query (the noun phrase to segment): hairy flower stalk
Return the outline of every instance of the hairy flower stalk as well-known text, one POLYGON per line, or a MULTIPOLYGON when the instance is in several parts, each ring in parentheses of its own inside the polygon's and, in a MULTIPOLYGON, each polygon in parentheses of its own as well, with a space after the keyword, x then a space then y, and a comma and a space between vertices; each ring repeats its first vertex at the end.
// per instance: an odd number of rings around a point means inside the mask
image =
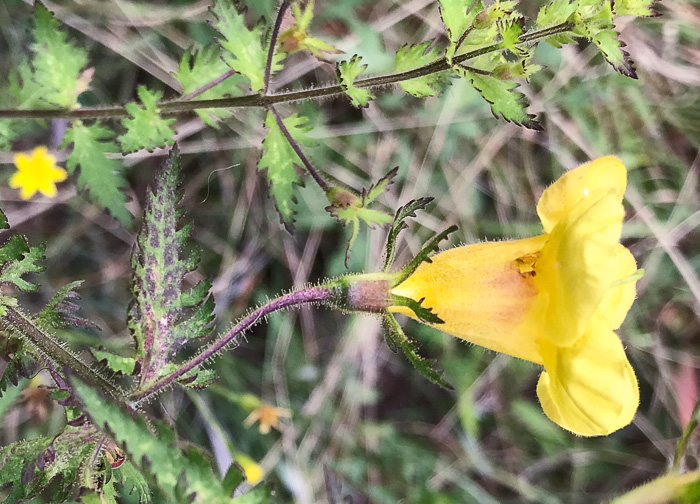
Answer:
POLYGON ((635 297, 635 282, 642 276, 631 253, 619 243, 624 215, 622 200, 626 185, 626 168, 616 157, 603 157, 568 172, 545 191, 538 204, 537 211, 544 228, 544 234, 522 240, 482 243, 455 248, 438 254, 420 265, 408 276, 390 273, 346 277, 346 288, 338 304, 349 310, 403 313, 455 336, 487 348, 536 363, 544 367, 536 390, 546 416, 562 427, 582 436, 606 435, 630 424, 640 402, 637 381, 615 330, 621 325, 635 297), (439 318, 438 322, 426 318, 426 308, 439 318))

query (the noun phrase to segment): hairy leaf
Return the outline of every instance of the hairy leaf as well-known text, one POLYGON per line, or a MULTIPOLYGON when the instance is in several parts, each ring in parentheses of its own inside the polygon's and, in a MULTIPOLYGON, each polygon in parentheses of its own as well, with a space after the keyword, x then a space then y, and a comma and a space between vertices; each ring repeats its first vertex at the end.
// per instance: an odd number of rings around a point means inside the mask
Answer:
POLYGON ((483 3, 471 0, 440 0, 440 12, 443 23, 447 29, 448 37, 453 46, 457 43, 467 30, 471 27, 476 16, 483 8, 483 3))
MULTIPOLYGON (((33 71, 27 60, 23 60, 14 68, 10 69, 7 89, 0 89, 0 105, 4 108, 14 108, 21 109, 42 106, 41 100, 43 95, 43 88, 33 80, 33 71)), ((44 126, 46 121, 40 120, 18 119, 0 119, 0 149, 9 151, 13 149, 11 142, 30 132, 38 126, 44 126)))
POLYGON ((75 314, 79 310, 79 306, 73 301, 79 301, 82 297, 75 291, 82 285, 83 281, 74 281, 61 288, 53 297, 40 313, 37 318, 38 324, 45 329, 54 330, 62 328, 69 325, 86 328, 90 327, 95 328, 99 327, 92 322, 75 314))
POLYGON ((13 236, 0 250, 0 281, 0 285, 5 284, 10 284, 15 285, 18 289, 26 291, 33 291, 37 289, 37 285, 22 278, 23 275, 30 273, 42 272, 44 268, 40 263, 44 258, 44 254, 46 246, 42 244, 38 246, 28 247, 28 250, 22 254, 21 258, 3 261, 2 255, 8 248, 12 248, 14 252, 21 247, 27 247, 26 241, 21 237, 21 241, 13 236))
POLYGON ((498 78, 474 72, 464 68, 459 68, 460 72, 490 105, 493 115, 498 118, 500 116, 507 120, 534 130, 541 130, 542 128, 536 120, 534 115, 527 113, 526 109, 528 102, 523 94, 515 90, 519 86, 516 82, 499 80, 498 78))
MULTIPOLYGON (((269 110, 265 122, 265 127, 269 129, 262 144, 262 155, 258 163, 258 171, 265 171, 270 187, 270 193, 274 198, 276 207, 283 221, 287 223, 292 222, 294 213, 293 205, 296 201, 294 194, 294 184, 301 184, 301 180, 295 169, 295 165, 302 165, 301 161, 279 126, 273 113, 269 110)), ((294 113, 282 121, 294 140, 301 145, 311 145, 311 141, 307 134, 311 130, 307 118, 294 113)))
MULTIPOLYGON (((264 28, 261 22, 251 30, 245 25, 244 12, 239 12, 231 0, 220 0, 214 3, 212 10, 217 20, 212 25, 224 38, 217 41, 227 53, 223 55, 224 61, 234 70, 247 77, 250 81, 252 91, 260 91, 264 86, 264 79, 267 56, 267 50, 263 42, 263 34, 264 28)), ((271 72, 281 70, 281 61, 284 55, 277 53, 273 58, 271 72)))
POLYGON ((42 98, 51 104, 64 108, 71 108, 78 104, 77 98, 87 87, 78 81, 80 73, 87 63, 87 54, 85 50, 69 42, 66 33, 60 29, 59 24, 54 15, 38 2, 35 5, 35 44, 31 47, 35 55, 33 62, 35 72, 33 82, 42 88, 42 98))
POLYGON ((353 106, 358 107, 368 107, 369 101, 375 97, 369 89, 356 87, 354 83, 359 74, 366 70, 367 65, 361 63, 361 56, 355 55, 348 61, 343 61, 336 65, 336 74, 338 82, 350 99, 353 106))
POLYGON ((87 414, 98 428, 108 433, 122 447, 133 463, 139 465, 142 471, 152 474, 158 486, 171 501, 175 503, 177 494, 191 495, 196 503, 216 504, 232 502, 231 496, 223 491, 221 482, 215 477, 210 464, 206 457, 188 457, 173 445, 174 433, 168 426, 159 423, 159 436, 154 436, 145 421, 139 418, 133 418, 118 406, 102 398, 90 387, 74 379, 74 386, 87 414))
POLYGON ((623 15, 630 15, 644 17, 654 17, 660 14, 652 8, 656 5, 657 0, 615 0, 613 7, 615 14, 622 16, 623 15))
POLYGON ((149 486, 144 477, 131 461, 127 460, 116 472, 115 479, 124 489, 124 491, 128 490, 128 494, 130 495, 135 491, 138 496, 138 500, 139 504, 149 504, 151 501, 151 494, 149 486))
POLYGON ((385 332, 385 338, 388 345, 393 351, 400 349, 415 369, 432 382, 446 389, 452 389, 452 386, 447 383, 442 377, 442 373, 435 370, 433 366, 435 361, 426 359, 418 354, 418 345, 416 341, 406 335, 392 314, 385 314, 383 317, 383 325, 385 332))
POLYGON ((175 118, 165 119, 160 116, 160 112, 156 104, 162 97, 162 91, 151 91, 144 86, 140 86, 137 92, 143 106, 133 102, 126 105, 126 109, 132 117, 123 119, 121 123, 127 131, 118 138, 124 151, 129 152, 139 150, 143 148, 150 150, 174 143, 174 132, 170 126, 177 120, 175 118))
POLYGON ((110 369, 116 373, 127 375, 129 376, 133 374, 136 368, 136 359, 129 357, 125 357, 101 350, 91 350, 97 361, 105 363, 110 369))
POLYGON ((0 397, 2 397, 6 390, 11 386, 17 386, 21 378, 31 378, 38 372, 39 365, 29 345, 25 344, 23 340, 15 336, 9 335, 0 339, 0 357, 7 363, 0 379, 0 397))
MULTIPOLYGON (((553 2, 543 5, 538 12, 537 21, 537 25, 541 28, 546 28, 560 24, 572 20, 578 6, 578 0, 554 0, 553 2)), ((545 38, 546 42, 558 48, 565 44, 575 43, 574 33, 569 31, 545 38)))
POLYGON ((395 255, 396 243, 397 238, 400 232, 408 226, 405 222, 407 218, 416 216, 415 211, 422 210, 433 200, 430 196, 411 201, 397 210, 394 218, 392 227, 387 238, 385 261, 383 271, 388 272, 393 263, 395 255))
POLYGON ((132 254, 132 291, 134 298, 129 309, 128 324, 135 341, 137 362, 141 371, 140 386, 145 386, 162 375, 180 347, 189 339, 204 336, 210 333, 213 320, 213 300, 209 295, 209 282, 201 282, 188 292, 183 287, 184 276, 195 269, 198 261, 198 255, 185 250, 191 226, 181 227, 181 212, 177 207, 182 197, 178 191, 179 151, 174 147, 161 173, 157 176, 154 191, 148 191, 144 221, 132 254))
POLYGON ((68 425, 56 438, 45 437, 19 442, 0 448, 0 486, 12 491, 5 502, 15 502, 21 499, 28 499, 37 495, 56 479, 58 483, 50 486, 54 492, 50 497, 51 502, 60 502, 67 497, 89 463, 101 434, 88 424, 76 427, 68 425))
POLYGON ((120 152, 118 146, 112 141, 113 133, 110 129, 97 123, 88 126, 77 120, 66 133, 62 146, 66 147, 72 143, 73 149, 66 161, 66 169, 72 174, 79 165, 80 170, 77 182, 80 187, 87 188, 97 204, 106 209, 125 226, 130 224, 132 217, 125 206, 127 198, 121 190, 126 186, 126 182, 122 174, 123 166, 118 160, 107 157, 107 154, 120 152))
POLYGON ((384 193, 386 189, 392 182, 398 171, 398 167, 393 169, 368 189, 363 189, 360 195, 348 190, 334 187, 328 192, 327 197, 332 204, 324 208, 344 226, 352 224, 352 233, 346 248, 345 259, 345 266, 347 267, 350 251, 359 231, 360 219, 370 227, 389 224, 393 218, 388 214, 368 207, 378 196, 384 193))
MULTIPOLYGON (((395 59, 395 72, 401 72, 410 70, 424 66, 434 61, 438 58, 439 52, 437 48, 427 50, 432 42, 428 41, 417 45, 410 46, 406 45, 402 46, 396 54, 395 59)), ((433 96, 438 94, 442 90, 442 86, 449 76, 447 72, 439 72, 400 82, 400 85, 404 91, 414 96, 419 97, 433 96)))
MULTIPOLYGON (((183 93, 186 95, 193 92, 214 81, 230 70, 229 66, 222 60, 218 46, 209 46, 197 52, 189 50, 184 53, 178 67, 178 71, 174 76, 183 87, 183 93)), ((226 96, 237 96, 241 94, 239 85, 245 78, 239 74, 230 76, 197 96, 195 100, 201 100, 222 98, 226 96)), ((218 127, 215 118, 221 119, 229 116, 233 113, 227 109, 200 109, 196 111, 202 121, 209 126, 218 127)))

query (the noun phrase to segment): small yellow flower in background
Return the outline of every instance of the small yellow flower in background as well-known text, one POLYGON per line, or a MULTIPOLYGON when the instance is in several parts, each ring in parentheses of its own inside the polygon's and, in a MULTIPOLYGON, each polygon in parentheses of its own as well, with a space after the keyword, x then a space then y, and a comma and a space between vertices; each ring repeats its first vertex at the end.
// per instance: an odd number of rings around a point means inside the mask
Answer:
MULTIPOLYGON (((536 208, 546 234, 521 240, 483 243, 455 248, 435 255, 430 263, 424 262, 404 281, 392 289, 392 294, 420 300, 445 322, 434 327, 478 345, 543 365, 537 391, 544 413, 561 427, 583 436, 606 435, 628 425, 632 420, 640 402, 637 381, 615 330, 621 325, 635 297, 635 281, 641 277, 632 254, 619 242, 624 214, 622 202, 628 173, 621 161, 613 157, 603 157, 570 171, 545 190, 536 208)), ((405 306, 393 306, 388 309, 415 317, 413 312, 405 306)))
POLYGON ((243 470, 246 480, 249 484, 254 485, 261 481, 265 475, 264 469, 252 459, 244 453, 237 452, 234 455, 235 460, 243 470))
POLYGON ((18 170, 10 179, 9 184, 10 188, 20 188, 20 196, 24 201, 30 198, 38 191, 50 198, 55 197, 57 193, 56 182, 60 182, 66 179, 67 175, 65 170, 56 166, 56 158, 50 154, 45 146, 39 146, 34 149, 30 155, 23 153, 17 153, 14 157, 14 163, 18 170))
POLYGON ((288 409, 277 407, 262 403, 260 403, 249 415, 244 421, 244 426, 249 427, 259 420, 259 430, 261 434, 268 434, 273 426, 279 432, 281 429, 280 417, 288 418, 292 416, 288 409))

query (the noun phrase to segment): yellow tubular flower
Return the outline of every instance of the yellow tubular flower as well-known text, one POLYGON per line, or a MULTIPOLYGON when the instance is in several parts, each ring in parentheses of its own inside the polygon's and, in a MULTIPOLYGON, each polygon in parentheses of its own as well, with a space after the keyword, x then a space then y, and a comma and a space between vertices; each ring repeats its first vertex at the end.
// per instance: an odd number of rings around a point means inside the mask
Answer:
POLYGON ((67 175, 65 170, 56 166, 56 158, 49 154, 45 146, 39 146, 34 149, 30 155, 23 153, 17 153, 14 157, 14 163, 18 170, 10 179, 9 184, 10 188, 20 188, 20 196, 24 201, 30 198, 38 191, 44 195, 51 198, 56 196, 57 192, 55 183, 60 182, 66 179, 67 175))
MULTIPOLYGON (((420 300, 445 322, 433 327, 482 346, 545 366, 536 389, 546 416, 562 427, 582 436, 606 435, 628 425, 634 417, 639 401, 638 383, 615 331, 623 321, 635 297, 635 280, 639 277, 633 255, 619 242, 624 214, 622 200, 626 185, 626 168, 616 157, 603 157, 571 170, 544 191, 536 209, 546 234, 523 240, 483 243, 451 249, 433 256, 432 263, 424 262, 404 281, 392 289, 392 294, 420 300)), ((416 317, 408 307, 392 306, 388 310, 416 317)))

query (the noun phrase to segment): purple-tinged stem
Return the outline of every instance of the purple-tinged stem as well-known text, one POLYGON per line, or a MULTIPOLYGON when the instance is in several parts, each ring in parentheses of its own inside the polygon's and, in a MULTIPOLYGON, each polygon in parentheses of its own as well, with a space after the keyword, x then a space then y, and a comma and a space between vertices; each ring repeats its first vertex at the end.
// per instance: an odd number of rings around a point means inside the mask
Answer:
POLYGON ((284 15, 290 5, 290 0, 284 0, 280 6, 270 40, 270 44, 267 56, 264 79, 264 87, 262 93, 263 95, 267 95, 270 81, 273 61, 277 43, 277 39, 280 31, 284 15))
POLYGON ((219 84, 236 73, 236 70, 231 69, 217 78, 211 81, 199 88, 181 97, 178 101, 189 101, 205 92, 219 84))
POLYGON ((221 351, 243 332, 254 325, 262 318, 276 311, 288 307, 329 300, 333 294, 333 286, 319 286, 296 291, 282 296, 258 308, 243 319, 226 334, 196 356, 181 366, 172 373, 161 378, 146 389, 135 394, 130 397, 132 404, 140 402, 157 393, 174 382, 185 374, 201 365, 221 351))
POLYGON ((291 146, 302 162, 303 165, 319 186, 325 193, 328 193, 330 189, 327 183, 313 167, 308 159, 304 154, 299 144, 292 136, 286 126, 285 126, 281 117, 276 110, 274 106, 270 106, 270 110, 273 114, 280 129, 291 146))

